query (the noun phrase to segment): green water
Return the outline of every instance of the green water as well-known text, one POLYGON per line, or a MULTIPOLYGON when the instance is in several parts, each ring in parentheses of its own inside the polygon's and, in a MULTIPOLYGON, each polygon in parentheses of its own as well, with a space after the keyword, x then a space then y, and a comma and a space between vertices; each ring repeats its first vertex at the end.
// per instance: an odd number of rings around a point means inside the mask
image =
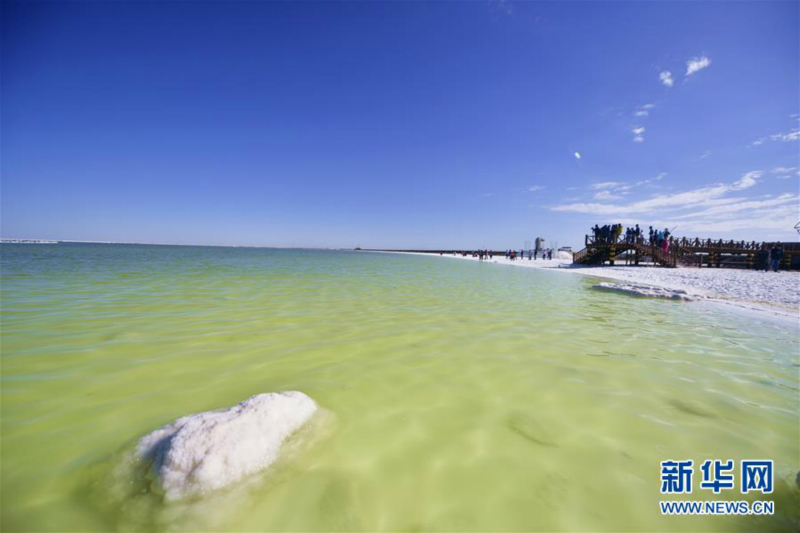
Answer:
MULTIPOLYGON (((239 531, 422 530, 790 530, 798 528, 800 451, 798 413, 798 333, 792 325, 764 321, 696 303, 655 301, 593 291, 593 279, 575 275, 430 257, 362 253, 221 248, 59 244, 2 246, 2 531, 211 530, 239 531), (285 458, 262 475, 231 489, 180 504, 165 505, 126 460, 137 438, 181 415, 229 406, 259 392, 301 390, 315 399, 327 414, 289 444, 285 458), (694 459, 696 464, 707 459, 775 459, 775 494, 759 498, 776 501, 777 515, 771 518, 661 517, 659 462, 666 459, 694 459)), ((719 499, 696 486, 691 499, 719 499)), ((742 500, 738 487, 721 498, 742 500)))

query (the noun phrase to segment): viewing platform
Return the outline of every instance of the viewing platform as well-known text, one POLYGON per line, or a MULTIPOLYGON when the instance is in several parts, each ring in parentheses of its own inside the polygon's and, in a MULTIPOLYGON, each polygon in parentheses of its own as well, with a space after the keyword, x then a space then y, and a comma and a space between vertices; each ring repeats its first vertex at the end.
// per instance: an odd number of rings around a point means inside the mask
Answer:
POLYGON ((761 243, 751 242, 719 241, 681 238, 672 240, 667 251, 642 239, 605 241, 586 235, 585 248, 573 254, 573 264, 607 264, 614 265, 622 260, 625 264, 637 265, 645 263, 672 268, 680 266, 723 268, 766 269, 771 248, 779 247, 784 251, 780 264, 780 270, 800 270, 800 243, 785 242, 761 243))

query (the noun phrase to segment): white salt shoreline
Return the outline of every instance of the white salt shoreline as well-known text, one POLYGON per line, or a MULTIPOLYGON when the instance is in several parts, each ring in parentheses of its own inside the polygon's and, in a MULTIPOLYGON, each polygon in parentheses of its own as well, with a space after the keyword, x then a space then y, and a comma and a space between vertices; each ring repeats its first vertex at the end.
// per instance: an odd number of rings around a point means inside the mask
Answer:
MULTIPOLYGON (((800 327, 800 272, 788 271, 777 273, 751 270, 704 268, 668 268, 644 266, 587 266, 573 265, 571 260, 558 259, 548 260, 530 260, 526 259, 511 261, 501 256, 483 262, 562 272, 567 272, 678 291, 685 291, 691 299, 700 299, 715 303, 720 303, 744 311, 755 311, 761 316, 769 315, 790 320, 800 327)), ((414 255, 421 255, 475 261, 480 259, 470 257, 412 252, 399 252, 414 255)))

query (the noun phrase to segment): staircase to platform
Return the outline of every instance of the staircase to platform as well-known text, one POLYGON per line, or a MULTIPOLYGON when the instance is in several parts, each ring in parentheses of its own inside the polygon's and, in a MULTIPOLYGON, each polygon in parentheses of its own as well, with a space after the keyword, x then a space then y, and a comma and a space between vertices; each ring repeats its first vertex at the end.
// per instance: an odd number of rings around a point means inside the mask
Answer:
POLYGON ((679 256, 677 252, 666 252, 656 247, 638 243, 620 243, 590 242, 586 247, 573 255, 573 264, 603 264, 609 261, 612 266, 621 254, 627 254, 629 260, 632 251, 635 265, 648 256, 653 263, 663 266, 673 268, 677 266, 679 256))

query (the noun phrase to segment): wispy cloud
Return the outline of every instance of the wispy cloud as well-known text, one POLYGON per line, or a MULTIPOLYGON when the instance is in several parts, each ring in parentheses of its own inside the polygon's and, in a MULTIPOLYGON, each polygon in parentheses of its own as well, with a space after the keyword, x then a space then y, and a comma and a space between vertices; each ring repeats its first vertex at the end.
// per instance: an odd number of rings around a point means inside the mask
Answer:
POLYGON ((785 132, 781 132, 773 134, 768 136, 762 137, 752 142, 751 146, 755 147, 763 144, 769 140, 774 141, 789 142, 796 141, 800 140, 800 128, 796 128, 785 132))
POLYGON ((702 217, 681 220, 667 219, 649 220, 632 219, 630 223, 650 224, 656 227, 665 227, 674 228, 677 233, 691 236, 695 235, 703 237, 716 234, 725 235, 734 235, 740 239, 743 231, 760 231, 771 230, 785 233, 794 232, 793 226, 798 219, 798 211, 796 205, 790 205, 798 200, 794 198, 783 205, 759 209, 752 209, 747 211, 709 218, 702 217))
MULTIPOLYGON (((678 233, 693 235, 724 234, 735 234, 739 239, 743 230, 776 230, 795 233, 793 227, 799 216, 800 196, 789 193, 754 200, 750 199, 736 199, 723 205, 676 216, 669 215, 655 219, 648 219, 647 223, 659 227, 678 227, 678 233)), ((629 223, 645 223, 643 219, 633 218, 629 223)))
MULTIPOLYGON (((735 233, 738 237, 743 230, 773 230, 785 232, 794 232, 793 227, 800 216, 800 194, 789 193, 744 197, 743 192, 755 188, 766 173, 759 171, 752 171, 744 174, 738 179, 728 183, 724 183, 656 196, 626 203, 605 202, 574 203, 550 207, 554 211, 581 213, 614 218, 615 222, 649 224, 658 227, 676 227, 679 234, 699 235, 735 233)), ((613 193, 612 181, 591 186, 596 189, 613 193)), ((793 167, 776 167, 770 173, 797 172, 793 167)), ((635 183, 644 183, 651 180, 643 180, 635 183)))
POLYGON ((612 181, 593 183, 590 188, 598 192, 594 196, 595 200, 606 199, 608 200, 621 198, 624 195, 628 194, 634 189, 641 187, 652 187, 652 184, 663 179, 668 173, 662 172, 655 177, 634 182, 626 182, 612 181))
POLYGON ((634 185, 638 187, 639 186, 649 185, 653 183, 661 180, 668 175, 667 174, 666 172, 662 172, 653 178, 637 181, 634 185))
POLYGON ((784 133, 779 133, 771 135, 770 139, 774 141, 781 141, 785 142, 796 141, 800 139, 800 128, 784 133))
POLYGON ((703 69, 707 68, 711 64, 711 60, 705 56, 693 58, 687 61, 686 66, 686 71, 685 76, 689 76, 703 69))
POLYGON ((634 116, 639 117, 647 117, 649 114, 649 110, 655 107, 655 105, 651 103, 648 103, 637 107, 634 112, 634 116))
POLYGON ((531 185, 533 186, 529 186, 527 190, 530 192, 537 192, 542 190, 545 189, 545 186, 539 185, 531 185))
POLYGON ((622 186, 625 186, 625 183, 621 182, 609 181, 607 182, 601 182, 590 185, 592 186, 590 187, 596 190, 611 189, 615 189, 622 186))
POLYGON ((592 199, 599 200, 613 200, 622 198, 622 196, 616 195, 611 192, 612 191, 606 190, 601 190, 594 195, 592 199))
MULTIPOLYGON (((578 203, 558 205, 550 208, 555 211, 582 213, 600 215, 625 215, 650 212, 660 210, 678 210, 693 207, 707 207, 724 204, 735 201, 737 199, 723 198, 726 194, 747 189, 754 186, 763 175, 762 171, 753 171, 745 174, 738 180, 731 183, 699 188, 679 193, 666 194, 624 204, 612 203, 578 203)), ((651 180, 644 180, 636 184, 645 184, 651 180)), ((612 187, 605 188, 615 192, 619 190, 612 187)), ((655 179, 661 179, 661 175, 655 179)))
POLYGON ((774 174, 782 174, 791 173, 797 170, 797 167, 785 167, 779 166, 781 167, 777 167, 773 168, 771 172, 774 174))
POLYGON ((699 159, 704 159, 708 157, 712 154, 711 150, 708 150, 703 153, 703 154, 699 156, 699 159))
POLYGON ((794 176, 800 176, 800 172, 797 167, 784 167, 780 166, 772 169, 771 173, 779 179, 788 179, 794 176))
POLYGON ((574 151, 574 157, 579 160, 582 158, 581 153, 576 151, 575 153, 574 151))
POLYGON ((698 212, 680 215, 672 218, 675 220, 679 220, 714 217, 725 214, 736 213, 743 211, 754 209, 761 209, 788 204, 798 199, 798 195, 789 193, 785 193, 778 196, 760 200, 743 200, 722 205, 713 206, 698 212))
POLYGON ((670 71, 663 71, 659 74, 659 78, 662 84, 668 87, 672 87, 674 84, 674 80, 670 71))
POLYGON ((643 133, 647 130, 643 127, 639 126, 640 127, 635 127, 630 131, 634 134, 633 141, 639 143, 644 142, 644 140, 643 133))
POLYGON ((763 176, 763 171, 750 171, 745 174, 738 180, 731 185, 731 190, 737 191, 749 188, 755 185, 757 181, 763 176))

